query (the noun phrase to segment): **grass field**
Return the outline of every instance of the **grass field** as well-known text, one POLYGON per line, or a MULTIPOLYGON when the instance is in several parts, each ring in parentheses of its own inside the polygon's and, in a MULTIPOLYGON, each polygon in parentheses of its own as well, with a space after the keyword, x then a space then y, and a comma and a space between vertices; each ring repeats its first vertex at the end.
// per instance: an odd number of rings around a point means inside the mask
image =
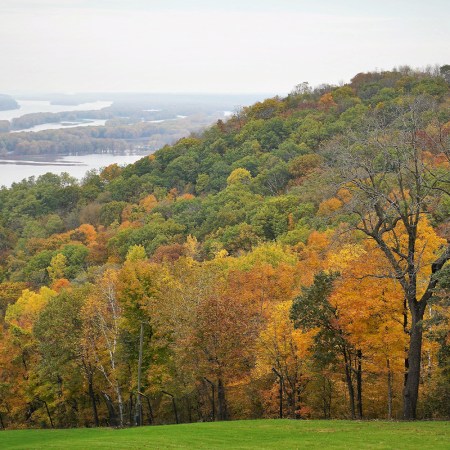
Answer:
POLYGON ((32 430, 13 430, 0 432, 0 449, 6 449, 123 449, 267 449, 399 449, 450 449, 450 422, 401 422, 315 421, 266 420, 212 423, 201 423, 135 428, 118 430, 106 429, 32 430))

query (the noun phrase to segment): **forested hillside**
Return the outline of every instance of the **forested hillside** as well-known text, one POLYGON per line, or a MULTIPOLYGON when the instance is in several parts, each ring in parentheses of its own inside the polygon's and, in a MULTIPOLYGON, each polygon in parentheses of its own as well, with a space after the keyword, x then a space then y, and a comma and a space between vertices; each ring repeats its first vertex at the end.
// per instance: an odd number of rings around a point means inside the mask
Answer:
POLYGON ((450 416, 450 338, 449 334, 450 254, 450 95, 445 73, 415 71, 406 67, 397 70, 358 74, 347 85, 311 88, 305 83, 298 86, 285 98, 272 98, 240 110, 227 121, 220 121, 200 135, 191 135, 127 167, 109 166, 100 173, 88 173, 81 184, 69 176, 44 175, 0 190, 0 319, 3 332, 0 339, 0 416, 3 427, 59 427, 161 423, 268 417, 315 418, 441 418, 450 416))

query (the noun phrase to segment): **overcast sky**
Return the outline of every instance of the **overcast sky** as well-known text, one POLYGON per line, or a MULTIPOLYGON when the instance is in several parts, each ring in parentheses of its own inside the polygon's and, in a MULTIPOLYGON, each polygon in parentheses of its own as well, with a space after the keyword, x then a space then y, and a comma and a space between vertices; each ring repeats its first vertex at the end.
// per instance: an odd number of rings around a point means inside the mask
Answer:
POLYGON ((414 67, 450 63, 450 0, 200 0, 0 0, 0 93, 25 91, 52 92, 124 91, 143 92, 258 92, 285 93, 304 80, 313 85, 325 82, 336 83, 348 80, 358 72, 407 64, 414 67))

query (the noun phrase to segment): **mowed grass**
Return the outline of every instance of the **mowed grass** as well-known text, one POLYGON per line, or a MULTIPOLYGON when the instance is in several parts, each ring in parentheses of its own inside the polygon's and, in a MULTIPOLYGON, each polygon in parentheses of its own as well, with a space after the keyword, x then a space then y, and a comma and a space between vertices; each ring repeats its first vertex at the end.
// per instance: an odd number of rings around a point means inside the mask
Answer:
POLYGON ((450 422, 387 422, 333 421, 250 420, 214 423, 201 423, 134 428, 117 430, 105 428, 97 429, 43 430, 9 430, 0 432, 0 449, 7 449, 147 449, 310 449, 446 449, 450 449, 450 422))

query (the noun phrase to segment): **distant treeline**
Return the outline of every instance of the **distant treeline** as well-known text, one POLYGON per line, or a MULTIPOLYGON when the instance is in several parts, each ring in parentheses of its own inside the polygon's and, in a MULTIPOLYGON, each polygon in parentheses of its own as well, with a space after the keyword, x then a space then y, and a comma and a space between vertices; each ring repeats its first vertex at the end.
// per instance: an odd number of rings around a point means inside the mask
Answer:
MULTIPOLYGON (((75 153, 84 154, 103 152, 121 152, 136 147, 136 145, 143 146, 150 150, 156 149, 165 145, 170 144, 194 131, 197 131, 215 120, 218 116, 210 115, 199 115, 199 116, 159 123, 142 122, 131 124, 120 124, 120 119, 114 119, 107 122, 107 126, 91 127, 82 127, 34 132, 0 133, 0 156, 9 154, 18 155, 63 154, 75 153)), ((73 120, 67 112, 66 120, 73 120)), ((42 112, 41 116, 50 116, 42 112)), ((93 111, 91 113, 99 113, 99 111, 93 111)))
POLYGON ((101 110, 79 111, 68 111, 56 113, 47 112, 33 113, 28 114, 12 119, 11 122, 7 121, 0 121, 0 131, 7 132, 27 129, 35 126, 48 123, 75 122, 87 119, 94 120, 112 120, 127 124, 131 124, 146 121, 176 119, 178 115, 189 116, 195 114, 209 115, 213 113, 216 114, 216 110, 212 111, 207 108, 196 110, 189 108, 173 108, 162 110, 148 110, 136 109, 136 107, 117 106, 117 107, 112 106, 101 110))

